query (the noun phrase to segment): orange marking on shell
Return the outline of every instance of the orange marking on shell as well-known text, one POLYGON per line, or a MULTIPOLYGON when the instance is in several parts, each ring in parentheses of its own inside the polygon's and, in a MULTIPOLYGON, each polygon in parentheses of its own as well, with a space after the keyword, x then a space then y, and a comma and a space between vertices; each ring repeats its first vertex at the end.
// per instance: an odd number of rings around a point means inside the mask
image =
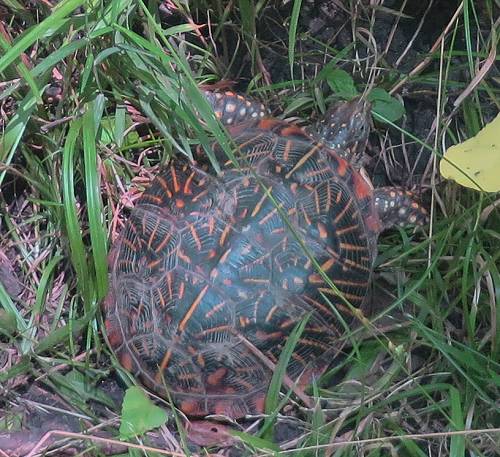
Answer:
POLYGON ((209 235, 212 235, 214 230, 215 224, 215 219, 212 215, 211 217, 209 217, 207 225, 208 227, 208 231, 209 235))
POLYGON ((327 185, 329 186, 326 186, 327 195, 326 198, 326 204, 324 210, 327 214, 329 212, 331 207, 332 201, 331 186, 327 185))
POLYGON ((250 324, 250 319, 248 317, 244 316, 240 316, 239 318, 240 326, 243 328, 250 324))
POLYGON ((276 305, 272 307, 268 313, 265 319, 265 322, 268 323, 271 321, 272 317, 277 310, 278 308, 278 306, 276 305))
POLYGON ((202 355, 203 354, 198 354, 197 359, 196 357, 197 363, 198 365, 203 368, 205 367, 205 361, 202 355))
POLYGON ((372 189, 368 182, 359 174, 355 172, 352 177, 353 179, 353 185, 355 194, 358 199, 363 199, 368 197, 372 195, 372 189))
POLYGON ((220 333, 228 331, 229 333, 232 329, 232 325, 219 325, 221 326, 214 327, 200 332, 200 336, 206 336, 215 333, 220 333))
POLYGON ((182 281, 179 287, 179 298, 182 299, 184 295, 185 291, 185 283, 183 282, 182 281))
MULTIPOLYGON (((251 217, 255 217, 261 209, 267 197, 268 196, 264 193, 259 201, 256 205, 254 209, 251 214, 251 217)), ((272 188, 271 187, 268 189, 270 193, 272 188)))
POLYGON ((314 155, 321 149, 321 144, 315 144, 310 148, 308 152, 303 155, 297 162, 293 168, 285 175, 286 179, 288 179, 299 169, 314 155))
MULTIPOLYGON (((259 225, 262 225, 268 222, 278 211, 278 210, 276 207, 271 211, 259 221, 259 225)), ((284 205, 280 204, 278 205, 281 207, 284 205)))
POLYGON ((164 260, 161 258, 154 260, 146 264, 147 268, 152 269, 153 269, 164 260))
MULTIPOLYGON (((192 198, 192 202, 194 203, 196 202, 203 197, 208 194, 208 189, 205 189, 205 190, 199 193, 199 194, 192 198)), ((200 188, 202 185, 201 181, 199 184, 200 188)))
POLYGON ((339 245, 340 248, 345 250, 354 251, 363 251, 367 249, 366 246, 362 246, 353 244, 351 243, 347 243, 341 242, 339 245))
POLYGON ((123 342, 123 339, 120 331, 113 327, 110 321, 108 319, 105 323, 106 332, 110 345, 115 348, 120 346, 123 342))
POLYGON ((141 198, 144 199, 148 200, 155 203, 155 204, 159 206, 162 205, 163 202, 161 198, 156 196, 145 193, 144 193, 141 198))
MULTIPOLYGON (((228 416, 233 416, 234 414, 233 409, 234 411, 234 406, 233 402, 227 401, 218 400, 215 404, 215 414, 223 415, 228 416)), ((227 392, 224 388, 223 394, 227 394, 227 392)))
POLYGON ((171 168, 170 167, 173 183, 174 187, 174 191, 177 193, 180 191, 180 187, 178 181, 175 168, 173 165, 171 168))
POLYGON ((180 259, 185 262, 189 264, 191 264, 191 258, 186 255, 180 248, 178 251, 178 255, 179 259, 180 259))
POLYGON ((338 175, 342 177, 345 176, 348 166, 348 164, 346 160, 340 157, 337 157, 337 171, 338 175))
POLYGON ((224 94, 229 97, 235 97, 236 95, 236 93, 232 91, 226 91, 224 94))
MULTIPOLYGON (((341 292, 343 297, 350 301, 360 301, 364 299, 364 296, 361 296, 343 291, 341 292)), ((338 295, 337 292, 329 288, 318 288, 318 291, 325 293, 323 294, 334 295, 338 295)))
POLYGON ((308 281, 312 284, 320 284, 324 282, 322 277, 319 274, 315 273, 310 275, 309 274, 308 281))
POLYGON ((266 130, 271 130, 278 125, 282 123, 281 122, 275 119, 270 118, 266 118, 259 121, 258 125, 257 125, 259 129, 266 130))
POLYGON ((331 258, 329 259, 321 265, 321 269, 325 272, 326 272, 335 264, 336 260, 337 259, 331 258))
POLYGON ((156 289, 158 292, 158 297, 160 300, 160 305, 163 309, 165 306, 165 299, 163 298, 163 294, 162 294, 160 289, 156 289))
POLYGON ((132 371, 133 369, 133 361, 131 356, 129 352, 125 351, 121 353, 119 358, 120 360, 121 365, 128 371, 132 371))
POLYGON ((232 283, 231 279, 227 278, 226 277, 223 281, 223 284, 227 286, 231 286, 232 284, 232 283))
POLYGON ((217 251, 215 249, 211 249, 208 253, 207 257, 209 258, 207 259, 212 259, 217 256, 217 251))
POLYGON ((231 227, 230 225, 226 225, 221 235, 221 237, 219 241, 219 245, 222 247, 224 244, 229 233, 231 229, 231 227))
POLYGON ((195 415, 200 412, 199 411, 198 402, 194 400, 185 400, 180 403, 180 409, 187 415, 195 415))
POLYGON ((169 297, 171 300, 173 296, 172 283, 172 274, 173 273, 169 272, 166 274, 167 286, 168 291, 169 295, 169 297))
MULTIPOLYGON (((330 316, 332 313, 331 309, 318 301, 313 299, 306 296, 305 295, 305 300, 317 309, 324 316, 330 316)), ((291 323, 295 324, 295 321, 291 323)))
POLYGON ((327 350, 331 347, 327 344, 319 341, 306 338, 301 338, 300 340, 299 338, 299 343, 304 345, 309 346, 317 347, 324 350, 327 350))
POLYGON ((250 278, 246 278, 242 281, 245 283, 256 284, 270 284, 270 280, 268 279, 250 278))
POLYGON ((135 244, 127 238, 123 238, 122 241, 122 243, 128 247, 131 251, 135 251, 135 244))
POLYGON ((225 302, 221 302, 211 308, 205 315, 206 318, 210 318, 215 314, 225 307, 225 302))
POLYGON ((260 395, 254 399, 255 408, 257 413, 263 413, 265 408, 265 397, 262 395, 260 395))
POLYGON ((155 250, 155 253, 157 253, 163 250, 163 249, 170 240, 171 239, 171 235, 172 234, 168 233, 157 247, 155 250))
POLYGON ((339 229, 335 230, 335 234, 339 237, 342 236, 347 233, 357 230, 359 227, 358 223, 353 225, 349 226, 342 229, 339 229))
POLYGON ((187 324, 192 315, 201 302, 208 289, 209 285, 206 285, 200 292, 191 305, 186 314, 183 318, 179 325, 179 331, 182 332, 184 331, 187 324))
POLYGON ((317 225, 318 232, 321 239, 324 239, 328 237, 328 232, 326 227, 324 223, 319 222, 317 225))
POLYGON ((296 360, 297 361, 302 365, 307 365, 307 363, 305 359, 297 353, 295 351, 292 355, 292 359, 296 360))
POLYGON ((285 146, 283 154, 283 160, 286 162, 288 162, 289 158, 289 154, 291 150, 293 143, 291 140, 287 140, 285 146))
POLYGON ((158 369, 158 371, 155 377, 156 382, 158 383, 162 382, 163 378, 163 372, 167 367, 171 358, 172 353, 172 349, 170 348, 169 348, 164 355, 158 369))
POLYGON ((265 341, 271 339, 275 339, 282 338, 284 334, 280 331, 273 332, 269 333, 263 331, 257 330, 255 336, 259 339, 263 341, 265 341))
POLYGON ((304 130, 300 127, 296 125, 289 125, 281 129, 280 134, 283 136, 306 136, 309 138, 304 132, 304 130))
POLYGON ((191 187, 192 181, 195 175, 195 174, 194 170, 187 179, 185 183, 184 188, 183 190, 186 195, 191 195, 192 193, 191 187))
POLYGON ((304 210, 302 210, 302 214, 305 220, 307 225, 311 225, 311 221, 306 211, 304 210))
POLYGON ((351 287, 366 287, 369 283, 366 281, 342 280, 344 279, 335 279, 334 282, 335 285, 339 285, 351 287))
POLYGON ((185 204, 184 200, 180 199, 176 199, 176 202, 175 203, 177 208, 182 208, 186 205, 185 204))
POLYGON ((169 198, 173 197, 172 196, 172 193, 168 187, 168 185, 165 179, 161 176, 157 176, 156 180, 160 185, 168 197, 169 198))
POLYGON ((190 231, 193 238, 197 247, 198 251, 201 251, 202 247, 202 244, 199 236, 193 224, 191 224, 190 227, 190 231))
MULTIPOLYGON (((365 266, 354 261, 349 259, 344 259, 345 268, 346 267, 356 268, 358 269, 369 272, 371 270, 365 266)), ((368 261, 369 260, 368 258, 364 259, 364 260, 368 261)))
POLYGON ((348 202, 346 202, 344 206, 334 219, 335 224, 337 224, 345 215, 349 210, 353 202, 352 198, 349 198, 348 202))
POLYGON ((227 374, 228 370, 226 368, 222 367, 211 373, 207 378, 207 382, 209 385, 216 386, 220 385, 224 379, 227 374))

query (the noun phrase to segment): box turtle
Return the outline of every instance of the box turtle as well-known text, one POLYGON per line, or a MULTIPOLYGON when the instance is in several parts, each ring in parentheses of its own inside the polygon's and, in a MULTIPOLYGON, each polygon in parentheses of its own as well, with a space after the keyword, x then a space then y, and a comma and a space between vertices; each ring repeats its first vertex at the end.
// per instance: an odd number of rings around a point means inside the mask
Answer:
POLYGON ((139 199, 110 254, 110 289, 104 305, 107 337, 122 366, 139 377, 146 386, 165 398, 168 391, 177 406, 188 416, 220 414, 235 418, 263 412, 265 398, 274 367, 290 332, 306 316, 306 326, 293 352, 286 374, 303 387, 325 370, 338 347, 342 329, 338 316, 348 323, 356 310, 364 306, 375 256, 377 238, 381 230, 394 225, 423 224, 427 214, 411 193, 395 188, 374 189, 357 165, 368 136, 369 104, 360 99, 338 104, 331 108, 319 123, 307 129, 268 117, 262 104, 234 93, 205 91, 205 95, 237 147, 237 168, 216 144, 212 147, 224 170, 217 176, 192 163, 176 158, 157 176, 139 199), (329 280, 335 284, 337 292, 328 285, 329 280))

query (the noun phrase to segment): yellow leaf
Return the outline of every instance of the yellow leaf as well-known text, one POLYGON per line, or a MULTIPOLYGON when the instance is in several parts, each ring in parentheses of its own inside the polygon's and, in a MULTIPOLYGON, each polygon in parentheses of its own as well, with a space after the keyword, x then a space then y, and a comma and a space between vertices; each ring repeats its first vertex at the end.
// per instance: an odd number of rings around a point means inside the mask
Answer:
POLYGON ((442 176, 448 179, 452 179, 461 185, 467 187, 477 190, 481 190, 489 192, 496 192, 500 191, 500 113, 492 122, 488 124, 474 137, 467 140, 460 144, 452 146, 445 152, 444 157, 440 162, 440 171, 442 176))

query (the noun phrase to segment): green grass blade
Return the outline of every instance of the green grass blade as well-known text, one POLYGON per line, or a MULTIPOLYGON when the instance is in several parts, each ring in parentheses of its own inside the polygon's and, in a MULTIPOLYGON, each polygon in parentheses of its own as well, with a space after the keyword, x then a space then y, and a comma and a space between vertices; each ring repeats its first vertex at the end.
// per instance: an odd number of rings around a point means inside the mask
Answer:
POLYGON ((295 78, 294 77, 295 48, 296 44, 297 34, 297 29, 300 12, 301 8, 302 0, 295 0, 293 5, 292 14, 290 20, 290 25, 288 47, 288 58, 289 62, 291 79, 295 78))
POLYGON ((85 310, 89 313, 92 300, 92 285, 90 282, 84 245, 82 237, 82 233, 78 219, 78 213, 74 191, 74 162, 76 143, 80 134, 82 123, 82 119, 76 119, 70 126, 66 139, 63 152, 62 172, 63 206, 64 210, 66 233, 68 238, 69 244, 70 257, 77 276, 78 286, 82 294, 85 310))
POLYGON ((300 339, 310 315, 306 315, 294 328, 288 337, 272 376, 265 402, 265 413, 270 414, 275 411, 279 403, 279 394, 288 365, 296 345, 300 339))
POLYGON ((106 295, 107 289, 107 236, 103 218, 103 206, 102 206, 96 143, 96 125, 99 123, 102 116, 103 103, 103 97, 97 97, 95 101, 87 104, 82 124, 84 157, 85 181, 90 234, 92 250, 92 255, 94 263, 96 277, 97 295, 97 299, 100 300, 106 295))
POLYGON ((1 59, 0 57, 0 73, 17 59, 21 54, 49 31, 55 32, 60 27, 64 24, 65 18, 74 10, 83 4, 85 0, 66 0, 59 3, 54 9, 53 13, 39 24, 23 34, 21 38, 11 47, 7 51, 1 59))

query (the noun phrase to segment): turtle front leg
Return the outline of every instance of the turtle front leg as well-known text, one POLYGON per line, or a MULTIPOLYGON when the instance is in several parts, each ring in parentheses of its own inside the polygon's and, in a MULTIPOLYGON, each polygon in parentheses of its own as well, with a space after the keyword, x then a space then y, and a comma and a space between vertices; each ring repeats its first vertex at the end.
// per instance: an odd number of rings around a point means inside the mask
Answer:
POLYGON ((374 199, 376 211, 377 211, 382 225, 382 229, 385 230, 395 226, 403 227, 412 225, 421 226, 426 225, 429 221, 429 216, 427 211, 412 192, 395 187, 382 187, 374 189, 374 199))

